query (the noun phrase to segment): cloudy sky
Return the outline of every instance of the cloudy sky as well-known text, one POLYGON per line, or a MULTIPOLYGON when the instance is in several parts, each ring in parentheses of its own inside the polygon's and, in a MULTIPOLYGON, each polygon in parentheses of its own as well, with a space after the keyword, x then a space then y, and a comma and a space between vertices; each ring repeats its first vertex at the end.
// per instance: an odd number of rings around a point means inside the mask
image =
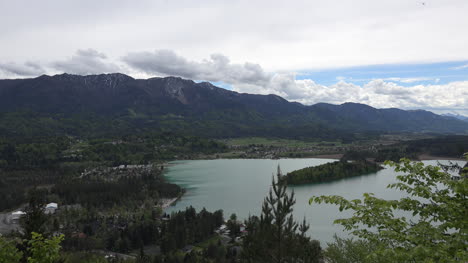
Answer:
POLYGON ((221 87, 241 92, 266 94, 273 93, 304 104, 358 102, 380 108, 395 107, 407 109, 425 109, 440 113, 450 112, 468 115, 468 0, 344 0, 268 1, 148 0, 131 1, 127 0, 47 0, 37 1, 15 0, 0 0, 0 78, 20 78, 59 73, 90 74, 121 72, 137 78, 174 75, 199 81, 210 81, 221 87))

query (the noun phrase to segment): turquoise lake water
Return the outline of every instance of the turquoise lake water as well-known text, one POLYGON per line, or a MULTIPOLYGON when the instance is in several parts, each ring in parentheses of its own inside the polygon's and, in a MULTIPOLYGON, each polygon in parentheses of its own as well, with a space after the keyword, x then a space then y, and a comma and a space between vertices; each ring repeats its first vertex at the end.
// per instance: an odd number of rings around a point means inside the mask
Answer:
MULTIPOLYGON (((172 162, 165 174, 168 181, 175 183, 185 188, 187 192, 175 205, 165 209, 168 213, 184 209, 188 206, 192 206, 199 210, 204 207, 209 211, 223 209, 225 218, 229 218, 229 214, 236 213, 239 219, 244 219, 251 215, 260 215, 263 200, 267 194, 278 165, 280 166, 284 174, 297 169, 337 161, 332 159, 322 159, 310 158, 308 159, 281 159, 277 160, 257 159, 231 159, 178 161, 172 162)), ((340 236, 347 236, 340 226, 332 224, 334 220, 351 216, 351 212, 339 212, 338 206, 318 204, 309 205, 308 201, 311 196, 318 195, 339 195, 349 198, 360 198, 364 192, 374 193, 378 197, 389 199, 399 199, 404 193, 385 188, 389 184, 395 182, 396 174, 392 168, 386 168, 376 173, 327 183, 289 187, 289 189, 295 191, 296 203, 294 207, 294 216, 297 221, 301 221, 305 217, 310 226, 309 234, 313 238, 319 240, 323 244, 332 240, 334 232, 340 236)), ((437 165, 437 161, 424 161, 425 164, 437 165)), ((456 161, 461 165, 466 162, 456 161)), ((442 164, 448 161, 441 161, 442 164)))

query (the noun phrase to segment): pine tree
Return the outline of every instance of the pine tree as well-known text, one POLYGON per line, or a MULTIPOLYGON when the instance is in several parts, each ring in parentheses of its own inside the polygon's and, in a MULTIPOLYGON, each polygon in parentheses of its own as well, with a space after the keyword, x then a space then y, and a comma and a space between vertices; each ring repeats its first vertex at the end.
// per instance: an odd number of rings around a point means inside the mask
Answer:
POLYGON ((40 192, 34 189, 28 194, 30 195, 28 207, 26 209, 26 214, 22 217, 20 222, 22 227, 24 230, 24 236, 23 238, 28 240, 32 238, 31 233, 34 232, 41 234, 44 234, 44 225, 47 221, 47 217, 44 213, 44 209, 45 203, 43 197, 40 192))
POLYGON ((319 262, 321 255, 319 242, 310 240, 305 234, 309 227, 305 221, 300 225, 295 222, 292 215, 293 207, 295 203, 294 192, 288 194, 287 190, 286 179, 285 181, 278 165, 276 182, 273 176, 272 183, 268 196, 265 199, 262 206, 262 213, 260 218, 254 216, 249 218, 246 223, 248 231, 248 235, 244 239, 242 256, 243 262, 275 262, 279 263, 286 262, 319 262))

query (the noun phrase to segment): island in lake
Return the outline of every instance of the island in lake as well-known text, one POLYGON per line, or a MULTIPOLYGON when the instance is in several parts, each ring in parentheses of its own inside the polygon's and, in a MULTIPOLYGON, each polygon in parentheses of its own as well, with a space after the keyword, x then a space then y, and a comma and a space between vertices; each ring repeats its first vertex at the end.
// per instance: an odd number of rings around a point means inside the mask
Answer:
POLYGON ((377 163, 364 160, 349 161, 341 160, 312 167, 308 167, 287 173, 284 177, 287 183, 292 185, 328 182, 345 178, 354 177, 377 172, 384 168, 377 163))

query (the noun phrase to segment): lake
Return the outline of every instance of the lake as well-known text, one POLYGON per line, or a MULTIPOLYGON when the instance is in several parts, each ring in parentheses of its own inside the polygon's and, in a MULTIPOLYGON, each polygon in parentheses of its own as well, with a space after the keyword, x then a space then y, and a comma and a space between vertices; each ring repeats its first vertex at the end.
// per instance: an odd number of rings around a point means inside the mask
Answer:
MULTIPOLYGON (((179 185, 187 190, 184 196, 173 206, 164 210, 169 213, 174 211, 183 210, 188 206, 194 206, 198 211, 204 207, 209 211, 223 209, 225 218, 229 218, 232 213, 236 213, 239 219, 244 219, 251 215, 260 215, 262 203, 270 188, 273 176, 279 164, 284 174, 297 169, 337 161, 332 159, 323 159, 310 158, 306 159, 281 159, 277 160, 259 159, 230 159, 179 161, 171 162, 165 174, 168 181, 179 185)), ((346 236, 341 226, 333 224, 333 220, 350 216, 351 212, 339 212, 337 206, 321 204, 308 205, 309 198, 314 195, 339 195, 349 198, 361 198, 364 192, 375 193, 377 197, 388 199, 399 199, 404 193, 385 188, 389 184, 395 182, 396 174, 392 168, 386 168, 376 173, 327 183, 287 187, 295 192, 296 202, 294 209, 294 218, 299 222, 305 217, 310 226, 309 233, 311 237, 320 241, 324 246, 326 242, 332 241, 334 232, 340 236, 346 236)), ((424 161, 425 164, 437 165, 437 161, 424 161)), ((460 165, 464 165, 464 161, 454 161, 460 165)), ((440 163, 448 164, 447 160, 440 163)))

